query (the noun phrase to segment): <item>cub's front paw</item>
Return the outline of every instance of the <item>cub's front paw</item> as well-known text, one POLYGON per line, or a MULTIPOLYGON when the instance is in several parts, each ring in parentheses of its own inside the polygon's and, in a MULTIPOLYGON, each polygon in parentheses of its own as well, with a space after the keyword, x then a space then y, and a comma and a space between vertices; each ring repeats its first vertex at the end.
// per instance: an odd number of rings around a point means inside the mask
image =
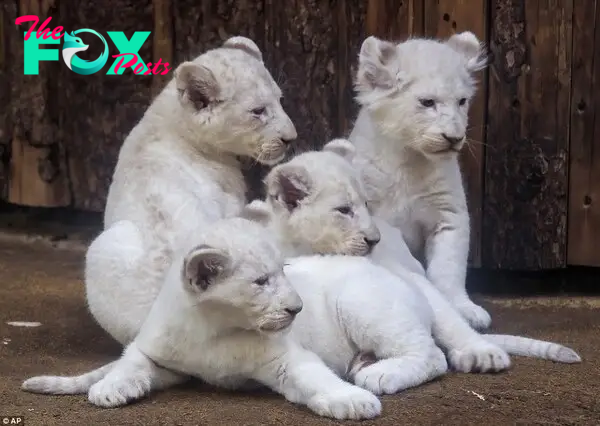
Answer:
POLYGON ((340 420, 351 419, 355 420, 366 419, 370 419, 378 416, 381 412, 381 403, 376 396, 369 392, 356 386, 349 385, 341 389, 326 393, 317 394, 309 400, 307 406, 314 412, 319 415, 334 418, 340 420))
POLYGON ((477 330, 484 330, 490 327, 491 323, 491 317, 489 313, 484 309, 478 305, 467 299, 467 300, 455 303, 454 302, 454 306, 473 328, 477 330))
POLYGON ((92 386, 88 393, 88 400, 93 404, 101 407, 110 408, 122 406, 127 404, 144 396, 149 393, 151 385, 149 378, 138 377, 116 378, 108 376, 103 379, 92 386))
POLYGON ((458 349, 452 349, 448 355, 449 362, 452 368, 458 371, 468 373, 478 373, 496 372, 508 369, 511 364, 510 358, 507 352, 495 345, 482 340, 465 345, 458 349))

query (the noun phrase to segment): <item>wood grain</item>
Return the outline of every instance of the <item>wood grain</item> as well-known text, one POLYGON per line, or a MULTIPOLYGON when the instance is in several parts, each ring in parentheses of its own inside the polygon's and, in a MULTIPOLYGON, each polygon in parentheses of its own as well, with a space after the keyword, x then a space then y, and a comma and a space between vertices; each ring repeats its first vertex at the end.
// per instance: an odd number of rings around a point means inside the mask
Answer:
POLYGON ((354 100, 353 84, 357 69, 358 61, 358 55, 362 43, 366 36, 366 26, 367 4, 361 0, 338 0, 338 20, 337 24, 338 42, 337 96, 337 128, 334 136, 348 136, 352 128, 359 109, 358 105, 354 100))
POLYGON ((566 244, 570 91, 573 0, 539 0, 492 0, 490 7, 492 15, 491 44, 494 60, 490 70, 488 123, 483 221, 483 266, 510 269, 538 269, 564 267, 566 263, 566 244))
POLYGON ((197 56, 207 50, 219 46, 230 37, 238 35, 252 38, 262 51, 264 47, 265 20, 263 1, 245 0, 171 0, 173 4, 172 9, 174 15, 173 19, 175 30, 175 56, 177 64, 197 56))
MULTIPOLYGON (((461 167, 463 172, 471 223, 471 240, 469 262, 470 266, 477 267, 481 266, 482 209, 483 205, 483 183, 486 131, 487 70, 480 73, 478 90, 472 102, 469 114, 469 128, 467 134, 469 142, 463 151, 461 157, 461 167)), ((471 31, 482 41, 487 43, 488 39, 487 16, 487 0, 425 0, 425 13, 424 32, 426 36, 436 38, 445 39, 456 33, 464 31, 471 31)))
POLYGON ((419 36, 423 34, 424 16, 424 0, 367 0, 367 11, 366 30, 369 35, 373 35, 387 40, 402 41, 411 36, 419 36))
MULTIPOLYGON (((153 0, 153 6, 154 26, 152 34, 153 54, 153 58, 152 63, 158 63, 159 59, 163 63, 169 63, 170 68, 174 70, 176 65, 174 63, 174 30, 173 13, 171 0, 153 0)), ((162 73, 153 76, 152 85, 152 95, 155 96, 161 91, 172 77, 172 72, 162 75, 162 73)))
POLYGON ((16 68, 23 69, 21 64, 18 68, 13 62, 15 53, 11 51, 15 44, 10 41, 15 33, 14 26, 14 21, 17 16, 17 1, 6 1, 0 5, 0 113, 0 200, 6 200, 8 196, 10 177, 10 157, 12 133, 11 114, 11 94, 12 76, 16 68))
POLYGON ((327 2, 312 0, 296 0, 285 2, 274 0, 266 0, 266 62, 279 81, 284 94, 283 105, 296 126, 299 136, 295 146, 297 152, 319 146, 338 133, 337 118, 338 114, 337 79, 339 70, 348 64, 339 64, 338 49, 338 6, 336 1, 327 2))
MULTIPOLYGON (((92 75, 77 75, 61 63, 60 81, 61 87, 60 112, 61 140, 67 152, 71 187, 73 195, 73 206, 79 209, 93 211, 103 211, 106 197, 120 148, 126 137, 142 116, 151 101, 151 87, 153 79, 151 75, 134 75, 130 69, 119 75, 105 75, 113 61, 111 57, 102 70, 92 75)), ((123 31, 129 39, 135 31, 152 31, 154 21, 152 0, 111 0, 111 7, 100 8, 92 2, 81 2, 78 7, 72 7, 69 2, 61 1, 60 21, 68 31, 72 31, 81 28, 91 28, 101 33, 108 42, 111 56, 118 53, 112 41, 108 38, 107 31, 123 31)), ((96 37, 82 33, 80 38, 91 47, 78 55, 83 59, 96 59, 102 51, 102 43, 96 37)), ((151 34, 140 49, 139 54, 145 62, 153 61, 153 43, 151 34)))
POLYGON ((600 22, 600 6, 596 0, 584 2, 574 1, 572 86, 571 107, 571 133, 569 163, 570 164, 568 226, 568 263, 574 265, 600 266, 600 98, 598 94, 600 87, 600 32, 598 26, 600 22))
MULTIPOLYGON (((8 194, 8 201, 17 204, 40 207, 53 207, 70 205, 71 200, 69 189, 64 147, 60 144, 59 105, 61 90, 58 80, 58 74, 61 64, 55 61, 40 61, 39 75, 24 75, 24 33, 33 25, 29 23, 16 26, 13 19, 10 29, 4 31, 8 38, 8 48, 11 53, 12 70, 10 80, 11 84, 10 107, 11 150, 10 155, 10 178, 8 194)), ((22 0, 18 2, 18 15, 33 14, 45 18, 56 14, 58 3, 52 0, 22 0)))

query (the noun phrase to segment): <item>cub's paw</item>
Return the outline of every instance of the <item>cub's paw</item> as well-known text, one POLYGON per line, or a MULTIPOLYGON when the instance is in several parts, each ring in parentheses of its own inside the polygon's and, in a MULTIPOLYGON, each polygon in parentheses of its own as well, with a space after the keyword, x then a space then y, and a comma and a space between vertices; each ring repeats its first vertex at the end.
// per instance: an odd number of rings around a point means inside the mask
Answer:
POLYGON ((356 386, 349 385, 342 388, 331 392, 318 394, 311 398, 306 406, 318 415, 334 418, 340 420, 350 419, 354 420, 369 419, 376 417, 381 414, 381 403, 377 397, 369 392, 356 386))
POLYGON ((473 328, 477 330, 484 330, 490 327, 491 323, 491 317, 489 313, 484 309, 478 305, 467 299, 467 300, 455 303, 454 302, 454 306, 473 328))
POLYGON ((122 406, 139 399, 149 393, 151 385, 149 378, 139 377, 114 378, 109 375, 92 386, 88 393, 88 400, 93 404, 101 407, 110 408, 122 406))
POLYGON ((468 344, 458 349, 453 349, 449 352, 448 357, 451 367, 455 370, 466 373, 480 373, 497 372, 508 369, 511 364, 510 358, 507 352, 495 345, 484 341, 478 341, 468 344))
POLYGON ((371 392, 376 395, 389 394, 394 394, 407 388, 412 386, 411 380, 407 380, 407 372, 402 369, 401 366, 395 366, 387 365, 390 360, 382 360, 363 368, 357 372, 354 378, 354 383, 358 386, 371 392))
POLYGON ((429 377, 430 379, 434 379, 443 375, 448 372, 448 362, 445 355, 441 349, 437 346, 433 348, 432 352, 429 357, 430 372, 429 377))

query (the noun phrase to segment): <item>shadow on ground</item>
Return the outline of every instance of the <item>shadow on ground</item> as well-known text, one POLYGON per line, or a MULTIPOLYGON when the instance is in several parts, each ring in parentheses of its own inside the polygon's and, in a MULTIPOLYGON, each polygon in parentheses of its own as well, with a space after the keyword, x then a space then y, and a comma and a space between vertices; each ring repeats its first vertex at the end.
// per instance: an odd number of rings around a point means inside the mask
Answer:
MULTIPOLYGON (((269 392, 246 394, 220 392, 196 382, 154 395, 141 402, 119 409, 100 409, 89 404, 84 396, 48 396, 25 393, 19 389, 21 382, 30 376, 49 373, 63 374, 84 372, 118 356, 121 349, 93 321, 86 309, 82 281, 82 253, 14 242, 0 244, 0 417, 7 415, 24 415, 26 425, 275 425, 333 424, 337 422, 319 418, 269 392), (8 321, 38 321, 43 325, 32 328, 10 326, 8 321)), ((578 365, 562 365, 540 360, 514 358, 514 367, 507 373, 482 375, 452 374, 419 388, 383 398, 383 414, 379 419, 360 424, 401 425, 497 425, 520 424, 591 425, 600 423, 600 396, 598 392, 600 365, 597 355, 600 351, 600 298, 539 297, 537 298, 485 298, 481 303, 493 313, 495 331, 553 340, 569 345, 580 353, 585 362, 578 365)))

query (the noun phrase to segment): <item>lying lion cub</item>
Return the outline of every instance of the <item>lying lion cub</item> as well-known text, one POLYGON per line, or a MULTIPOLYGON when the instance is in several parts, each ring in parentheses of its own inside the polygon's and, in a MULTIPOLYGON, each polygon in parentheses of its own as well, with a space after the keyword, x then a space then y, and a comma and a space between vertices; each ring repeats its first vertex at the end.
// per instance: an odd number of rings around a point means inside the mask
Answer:
POLYGON ((284 260, 274 238, 258 223, 242 218, 231 218, 218 221, 204 236, 192 238, 192 244, 176 255, 165 282, 140 331, 132 343, 128 345, 120 359, 111 365, 108 374, 89 389, 89 400, 95 404, 107 407, 119 406, 143 397, 152 390, 163 388, 184 378, 175 372, 197 377, 216 386, 237 389, 252 380, 263 384, 286 397, 289 401, 307 406, 317 414, 340 419, 359 419, 376 417, 381 411, 380 401, 372 393, 343 381, 336 375, 313 353, 304 349, 285 333, 303 307, 301 299, 283 274, 284 260))
POLYGON ((349 370, 355 383, 376 393, 393 393, 428 380, 446 371, 446 361, 431 336, 446 350, 452 367, 463 372, 483 372, 504 370, 510 366, 508 353, 543 358, 566 363, 579 362, 580 358, 574 351, 561 345, 515 336, 478 334, 425 277, 397 230, 395 234, 385 222, 371 218, 366 207, 362 184, 350 162, 354 151, 346 140, 335 140, 326 145, 321 152, 306 153, 274 168, 266 178, 268 198, 266 202, 256 201, 245 207, 243 215, 260 220, 282 239, 288 257, 314 253, 329 254, 369 255, 370 259, 346 256, 307 256, 289 259, 285 273, 304 300, 304 311, 297 319, 292 331, 293 337, 306 347, 314 351, 339 375, 349 370), (368 359, 380 361, 361 369, 361 365, 368 359))

